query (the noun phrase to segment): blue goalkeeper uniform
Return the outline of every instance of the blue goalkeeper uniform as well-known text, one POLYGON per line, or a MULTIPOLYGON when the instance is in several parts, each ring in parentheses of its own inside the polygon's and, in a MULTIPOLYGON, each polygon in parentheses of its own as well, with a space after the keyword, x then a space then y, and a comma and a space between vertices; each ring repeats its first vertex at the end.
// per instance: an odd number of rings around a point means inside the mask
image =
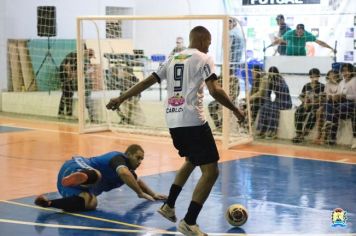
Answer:
POLYGON ((70 160, 66 161, 61 168, 58 175, 57 183, 57 187, 60 194, 64 197, 76 196, 83 192, 88 192, 96 196, 100 195, 102 192, 106 192, 116 188, 118 188, 124 184, 123 180, 120 177, 117 172, 117 169, 123 167, 127 167, 137 180, 137 175, 131 166, 125 153, 114 151, 102 155, 90 158, 86 158, 79 156, 75 156, 70 160), (89 170, 94 169, 100 172, 102 177, 98 183, 89 185, 83 185, 71 187, 64 187, 61 183, 62 179, 67 176, 75 172, 81 171, 85 169, 89 170))

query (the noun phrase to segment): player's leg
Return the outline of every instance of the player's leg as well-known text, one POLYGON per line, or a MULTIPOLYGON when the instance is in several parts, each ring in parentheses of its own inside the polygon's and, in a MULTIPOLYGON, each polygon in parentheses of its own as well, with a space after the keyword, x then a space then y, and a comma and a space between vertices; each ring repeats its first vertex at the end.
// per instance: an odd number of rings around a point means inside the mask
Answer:
POLYGON ((166 203, 172 208, 174 208, 176 200, 180 192, 180 191, 185 184, 190 175, 195 168, 195 167, 193 164, 186 160, 184 164, 182 166, 177 172, 175 179, 171 187, 169 195, 166 203))
POLYGON ((87 185, 94 184, 100 181, 101 177, 101 175, 99 171, 95 169, 89 169, 83 168, 85 169, 81 169, 76 172, 74 172, 69 175, 64 177, 61 181, 62 185, 65 187, 77 186, 82 185, 87 185))
POLYGON ((81 156, 77 156, 72 159, 64 163, 59 172, 57 180, 57 187, 59 191, 68 187, 80 186, 85 187, 89 185, 95 184, 101 180, 101 173, 87 164, 85 158, 79 157, 81 156))
POLYGON ((87 165, 81 157, 76 157, 65 162, 61 168, 58 175, 57 183, 57 187, 59 192, 63 197, 58 199, 48 200, 44 195, 38 196, 35 200, 35 204, 39 206, 46 207, 52 207, 65 210, 66 211, 79 211, 84 210, 95 209, 96 205, 96 197, 88 193, 88 185, 97 183, 101 178, 100 172, 94 169, 87 165))
POLYGON ((87 192, 83 192, 78 195, 69 196, 67 197, 49 200, 46 196, 42 195, 38 196, 35 200, 35 204, 39 206, 47 208, 47 207, 51 207, 64 210, 65 211, 71 212, 89 210, 93 210, 96 208, 97 204, 97 200, 95 196, 87 192))
POLYGON ((217 163, 211 163, 204 165, 200 166, 200 168, 202 172, 202 174, 194 190, 192 197, 192 201, 189 207, 190 208, 194 208, 190 213, 190 209, 188 209, 188 213, 186 214, 185 221, 189 224, 196 224, 196 220, 202 206, 208 197, 210 193, 213 186, 218 178, 219 172, 217 163))
MULTIPOLYGON (((189 161, 187 157, 185 162, 177 173, 174 181, 170 188, 168 198, 166 202, 158 209, 158 213, 160 213, 163 217, 175 223, 177 219, 175 215, 175 203, 184 185, 195 167, 190 161, 189 161)), ((190 139, 195 136, 193 132, 187 127, 178 128, 170 129, 170 133, 175 147, 178 151, 181 157, 185 157, 189 155, 189 149, 192 143, 193 145, 195 141, 190 139)), ((196 137, 199 133, 195 135, 196 137)))
POLYGON ((190 203, 188 210, 183 220, 181 220, 178 227, 178 231, 186 235, 189 233, 194 233, 191 235, 208 235, 201 231, 199 227, 196 223, 196 221, 205 201, 208 197, 210 193, 212 188, 216 181, 218 177, 219 170, 218 169, 217 162, 211 163, 200 166, 202 173, 202 175, 199 180, 195 188, 193 193, 192 200, 190 203))
POLYGON ((182 189, 193 170, 194 170, 195 166, 190 163, 189 161, 185 161, 185 162, 179 170, 178 170, 173 183, 170 188, 168 197, 166 202, 159 208, 158 213, 159 213, 164 217, 169 220, 176 223, 177 219, 175 213, 175 204, 178 197, 182 189))
POLYGON ((204 204, 210 193, 213 186, 218 178, 219 172, 217 163, 219 159, 219 156, 215 142, 215 141, 208 123, 207 123, 190 133, 193 139, 199 137, 199 139, 195 140, 194 145, 190 145, 189 153, 189 160, 192 164, 196 166, 200 166, 202 174, 194 190, 192 198, 187 212, 183 220, 180 221, 178 228, 179 231, 185 235, 194 232, 193 235, 208 235, 201 231, 196 223, 199 214, 204 204))

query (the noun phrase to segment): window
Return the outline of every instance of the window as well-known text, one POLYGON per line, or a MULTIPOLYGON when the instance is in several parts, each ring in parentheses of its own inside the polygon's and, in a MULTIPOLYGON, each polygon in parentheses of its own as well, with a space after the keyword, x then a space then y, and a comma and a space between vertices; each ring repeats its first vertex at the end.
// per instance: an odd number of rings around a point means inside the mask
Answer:
MULTIPOLYGON (((117 38, 115 39, 122 38, 132 38, 133 32, 132 27, 132 21, 126 21, 117 20, 113 21, 107 21, 106 24, 106 38, 117 38)), ((133 8, 117 7, 106 6, 106 15, 132 15, 133 13, 133 8)))

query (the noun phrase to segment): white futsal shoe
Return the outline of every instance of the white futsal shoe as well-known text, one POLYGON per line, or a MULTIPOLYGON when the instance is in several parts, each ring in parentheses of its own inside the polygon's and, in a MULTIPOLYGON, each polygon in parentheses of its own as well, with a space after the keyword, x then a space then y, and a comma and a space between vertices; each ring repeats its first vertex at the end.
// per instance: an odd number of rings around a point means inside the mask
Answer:
POLYGON ((172 208, 168 206, 169 205, 165 203, 156 211, 159 213, 164 217, 170 221, 172 222, 176 222, 177 220, 175 213, 175 208, 172 208))
POLYGON ((209 235, 205 233, 200 230, 198 225, 197 224, 193 225, 189 225, 182 219, 179 224, 178 227, 178 231, 182 233, 183 235, 190 236, 207 236, 209 235))

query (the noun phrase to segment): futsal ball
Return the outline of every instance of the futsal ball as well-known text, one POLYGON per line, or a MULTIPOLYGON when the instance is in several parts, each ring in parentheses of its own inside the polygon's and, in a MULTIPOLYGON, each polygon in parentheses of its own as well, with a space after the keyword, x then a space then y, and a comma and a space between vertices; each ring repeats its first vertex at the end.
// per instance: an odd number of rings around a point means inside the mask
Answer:
POLYGON ((225 217, 229 224, 236 227, 241 226, 247 221, 248 217, 248 213, 246 209, 243 205, 239 204, 231 204, 227 209, 225 215, 225 217))

